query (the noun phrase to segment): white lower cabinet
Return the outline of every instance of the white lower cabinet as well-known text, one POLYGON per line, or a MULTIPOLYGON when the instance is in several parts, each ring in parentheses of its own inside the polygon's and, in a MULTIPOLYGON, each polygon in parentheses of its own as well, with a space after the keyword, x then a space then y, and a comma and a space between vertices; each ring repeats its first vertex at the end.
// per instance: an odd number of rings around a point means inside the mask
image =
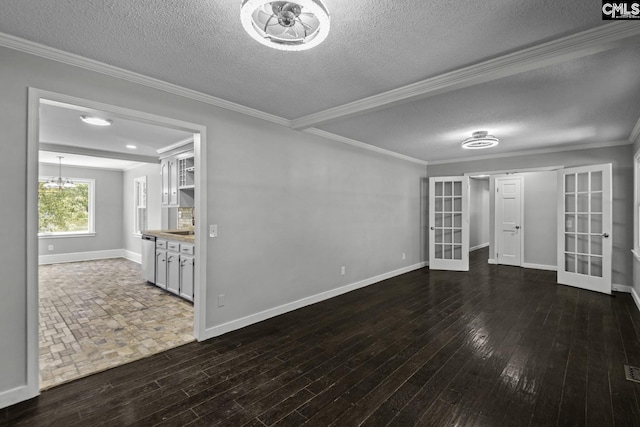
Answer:
POLYGON ((193 302, 194 288, 194 257, 188 256, 180 255, 180 296, 193 302))
POLYGON ((156 271, 155 278, 156 276, 155 285, 161 288, 166 289, 167 285, 167 242, 163 240, 156 240, 156 258, 155 267, 156 271))
POLYGON ((156 285, 189 301, 193 301, 194 293, 195 258, 194 245, 172 241, 156 240, 156 285))

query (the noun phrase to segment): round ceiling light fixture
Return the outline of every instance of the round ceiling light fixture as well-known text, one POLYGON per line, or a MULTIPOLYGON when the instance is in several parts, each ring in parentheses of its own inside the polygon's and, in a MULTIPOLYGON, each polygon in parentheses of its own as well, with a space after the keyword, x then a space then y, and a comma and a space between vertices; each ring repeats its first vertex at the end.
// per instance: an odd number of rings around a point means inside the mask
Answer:
POLYGON ((330 27, 330 17, 326 7, 321 0, 296 0, 296 2, 260 0, 243 0, 241 8, 241 21, 244 28, 251 37, 263 45, 276 49, 288 51, 300 51, 309 49, 318 45, 327 38, 330 27))
POLYGON ((481 149, 493 147, 498 145, 499 139, 494 136, 490 135, 485 131, 478 131, 473 133, 471 138, 465 139, 462 143, 462 148, 467 149, 481 149))
POLYGON ((107 126, 112 125, 113 121, 109 119, 105 119, 98 117, 86 115, 81 115, 80 117, 83 122, 91 125, 100 126, 107 126))

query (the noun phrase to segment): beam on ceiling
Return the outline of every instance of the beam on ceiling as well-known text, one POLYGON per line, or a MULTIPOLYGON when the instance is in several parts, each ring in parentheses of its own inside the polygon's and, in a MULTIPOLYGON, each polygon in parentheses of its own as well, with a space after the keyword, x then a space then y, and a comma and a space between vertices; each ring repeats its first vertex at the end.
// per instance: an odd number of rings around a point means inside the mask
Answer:
MULTIPOLYGON (((640 26, 635 22, 616 21, 610 24, 601 26, 493 59, 424 80, 336 107, 291 120, 291 129, 303 130, 338 120, 390 107, 399 104, 426 98, 463 88, 560 63, 565 61, 590 55, 622 46, 630 38, 640 35, 640 26)), ((635 41, 640 44, 640 39, 635 41)))
POLYGON ((153 163, 157 164, 161 162, 158 157, 140 155, 102 150, 92 149, 81 147, 57 144, 49 143, 40 143, 38 148, 42 151, 45 151, 97 157, 106 158, 145 163, 153 163))

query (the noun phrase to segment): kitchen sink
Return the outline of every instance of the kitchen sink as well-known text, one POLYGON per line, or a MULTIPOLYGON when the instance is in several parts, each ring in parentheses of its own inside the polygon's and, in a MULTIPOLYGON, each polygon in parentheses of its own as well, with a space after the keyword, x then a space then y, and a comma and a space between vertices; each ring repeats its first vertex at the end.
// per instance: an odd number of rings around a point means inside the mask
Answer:
POLYGON ((184 230, 180 231, 168 231, 165 233, 170 234, 184 236, 194 235, 194 231, 188 230, 184 230))

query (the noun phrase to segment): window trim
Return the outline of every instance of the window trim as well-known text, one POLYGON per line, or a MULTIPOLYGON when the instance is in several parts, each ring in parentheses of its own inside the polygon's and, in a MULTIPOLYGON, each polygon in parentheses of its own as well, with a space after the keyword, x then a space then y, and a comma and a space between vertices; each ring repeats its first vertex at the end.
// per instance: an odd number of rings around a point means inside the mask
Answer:
POLYGON ((144 207, 146 216, 148 221, 148 212, 147 208, 148 196, 148 189, 147 176, 146 175, 138 177, 135 177, 133 181, 133 237, 142 237, 142 230, 137 230, 138 222, 139 221, 138 214, 139 210, 138 201, 138 194, 137 190, 139 182, 144 184, 144 197, 145 203, 144 207))
MULTIPOLYGON (((76 183, 88 184, 89 188, 88 203, 88 210, 89 214, 88 223, 89 228, 88 231, 70 232, 58 232, 42 233, 38 231, 38 239, 55 238, 82 237, 93 237, 96 235, 95 226, 95 179, 89 178, 79 178, 69 177, 70 180, 76 183)), ((48 178, 46 177, 39 177, 38 182, 46 182, 48 178)))

